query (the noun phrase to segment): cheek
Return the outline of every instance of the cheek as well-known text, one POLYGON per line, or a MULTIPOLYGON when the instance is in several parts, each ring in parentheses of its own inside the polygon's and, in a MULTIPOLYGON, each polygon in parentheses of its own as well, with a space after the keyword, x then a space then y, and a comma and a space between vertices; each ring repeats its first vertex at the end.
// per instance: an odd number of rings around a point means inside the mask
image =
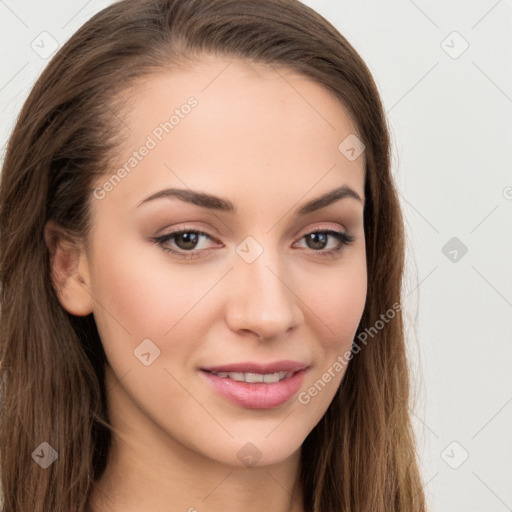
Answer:
POLYGON ((207 307, 207 301, 202 300, 218 279, 217 274, 212 275, 211 270, 192 265, 179 265, 171 263, 158 248, 139 243, 134 244, 113 241, 101 245, 94 261, 91 278, 93 295, 97 303, 94 313, 100 335, 105 344, 112 345, 123 343, 125 348, 127 343, 134 348, 145 338, 153 339, 157 344, 170 332, 178 332, 189 323, 189 319, 193 317, 193 309, 207 307))
POLYGON ((316 286, 313 288, 314 292, 309 293, 309 301, 311 309, 317 317, 317 325, 323 325, 322 332, 325 332, 324 344, 330 347, 338 349, 350 346, 355 335, 366 303, 367 285, 366 266, 358 264, 349 266, 344 269, 316 282, 316 286))
MULTIPOLYGON (((367 290, 367 277, 365 264, 346 265, 343 271, 338 271, 327 279, 317 281, 316 293, 309 296, 314 305, 310 309, 315 312, 310 316, 315 318, 317 344, 315 348, 315 355, 316 367, 304 384, 303 390, 298 396, 298 403, 310 413, 308 417, 313 422, 322 417, 331 403, 340 385, 350 361, 350 353, 355 335, 365 307, 367 290)), ((312 429, 316 423, 311 423, 312 429)))
POLYGON ((363 312, 366 300, 366 275, 359 276, 355 275, 345 281, 332 299, 332 304, 337 304, 339 313, 337 316, 333 315, 332 320, 333 330, 340 333, 343 339, 349 338, 351 342, 355 334, 363 312))

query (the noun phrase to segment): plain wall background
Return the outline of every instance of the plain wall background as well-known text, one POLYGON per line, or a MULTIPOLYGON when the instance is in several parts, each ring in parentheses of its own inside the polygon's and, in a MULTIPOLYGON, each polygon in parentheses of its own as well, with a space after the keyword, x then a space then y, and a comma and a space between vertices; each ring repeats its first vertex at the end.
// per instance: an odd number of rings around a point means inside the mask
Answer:
MULTIPOLYGON (((374 75, 387 112, 394 145, 394 171, 404 210, 408 241, 405 301, 411 357, 418 403, 413 413, 426 490, 432 512, 500 512, 512 509, 512 77, 512 2, 508 0, 435 1, 389 0, 309 0, 305 2, 330 20, 359 52, 374 75)), ((0 138, 3 151, 16 117, 30 89, 49 59, 45 53, 64 43, 89 17, 112 2, 103 0, 0 0, 0 138)))

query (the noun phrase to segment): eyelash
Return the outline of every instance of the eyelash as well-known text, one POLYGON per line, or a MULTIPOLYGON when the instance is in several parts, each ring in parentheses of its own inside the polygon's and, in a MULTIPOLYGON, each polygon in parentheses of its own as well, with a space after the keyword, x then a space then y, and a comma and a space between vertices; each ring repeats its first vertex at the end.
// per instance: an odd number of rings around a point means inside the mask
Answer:
MULTIPOLYGON (((205 252, 205 250, 186 251, 173 249, 165 244, 180 234, 188 233, 192 233, 212 239, 213 239, 208 233, 194 229, 185 229, 174 231, 159 237, 153 238, 153 242, 160 246, 165 251, 184 258, 189 259, 200 257, 200 253, 205 252)), ((331 230, 316 230, 305 234, 298 240, 301 240, 309 235, 316 234, 324 234, 332 236, 341 243, 338 248, 326 250, 316 250, 310 249, 311 252, 318 253, 319 256, 328 258, 337 256, 345 247, 352 243, 355 239, 354 237, 344 232, 330 229, 331 230)))

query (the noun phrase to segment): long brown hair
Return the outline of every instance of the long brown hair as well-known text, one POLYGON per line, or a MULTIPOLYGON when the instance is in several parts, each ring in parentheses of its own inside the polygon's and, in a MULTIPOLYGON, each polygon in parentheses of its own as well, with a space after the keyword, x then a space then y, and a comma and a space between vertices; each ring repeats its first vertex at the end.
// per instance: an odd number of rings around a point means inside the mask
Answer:
POLYGON ((50 61, 25 103, 8 144, 1 180, 0 203, 1 367, 0 461, 3 496, 2 512, 85 512, 91 488, 104 471, 111 441, 104 380, 105 356, 92 314, 81 318, 70 314, 59 304, 51 273, 52 244, 45 241, 44 228, 53 219, 69 239, 86 239, 90 229, 89 204, 95 180, 109 169, 109 160, 122 136, 117 112, 128 102, 126 93, 137 78, 166 69, 179 60, 210 52, 296 70, 332 91, 348 110, 365 145, 366 170, 364 223, 368 274, 367 300, 357 336, 372 328, 377 332, 354 353, 342 382, 327 412, 302 445, 301 477, 306 512, 422 512, 426 508, 409 414, 409 384, 402 315, 400 310, 404 252, 403 218, 390 171, 390 141, 384 112, 375 83, 366 65, 346 39, 325 19, 296 0, 124 0, 103 10, 82 26, 50 61), (57 451, 58 459, 45 470, 33 461, 33 452, 44 441, 57 451), (393 309, 393 319, 383 323, 380 316, 393 309))

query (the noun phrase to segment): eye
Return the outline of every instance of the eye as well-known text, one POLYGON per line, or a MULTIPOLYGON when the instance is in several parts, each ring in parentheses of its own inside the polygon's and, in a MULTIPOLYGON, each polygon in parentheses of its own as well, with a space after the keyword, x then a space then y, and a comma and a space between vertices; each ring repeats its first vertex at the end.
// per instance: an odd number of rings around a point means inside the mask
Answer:
POLYGON ((182 229, 154 238, 154 242, 158 244, 164 251, 189 259, 198 257, 200 252, 205 252, 204 246, 202 249, 197 249, 198 244, 200 245, 201 239, 213 239, 206 232, 190 229, 182 229), (171 240, 174 244, 177 249, 170 245, 171 240))
MULTIPOLYGON (((153 239, 153 242, 157 244, 165 251, 187 259, 201 257, 201 253, 209 253, 208 247, 199 247, 202 240, 215 240, 208 233, 192 229, 185 228, 180 230, 174 231, 153 239)), ((304 240, 313 253, 317 254, 322 257, 336 256, 347 245, 355 241, 354 237, 341 231, 333 230, 318 230, 306 234, 299 240, 304 240), (327 249, 325 248, 328 244, 330 238, 336 242, 335 247, 327 249)))
POLYGON ((344 232, 335 230, 319 230, 308 233, 301 238, 301 240, 305 240, 308 246, 313 249, 313 252, 318 253, 322 257, 330 257, 335 256, 342 251, 343 248, 353 242, 356 238, 344 232), (328 243, 329 238, 334 238, 337 243, 334 248, 326 249, 325 248, 328 243))

